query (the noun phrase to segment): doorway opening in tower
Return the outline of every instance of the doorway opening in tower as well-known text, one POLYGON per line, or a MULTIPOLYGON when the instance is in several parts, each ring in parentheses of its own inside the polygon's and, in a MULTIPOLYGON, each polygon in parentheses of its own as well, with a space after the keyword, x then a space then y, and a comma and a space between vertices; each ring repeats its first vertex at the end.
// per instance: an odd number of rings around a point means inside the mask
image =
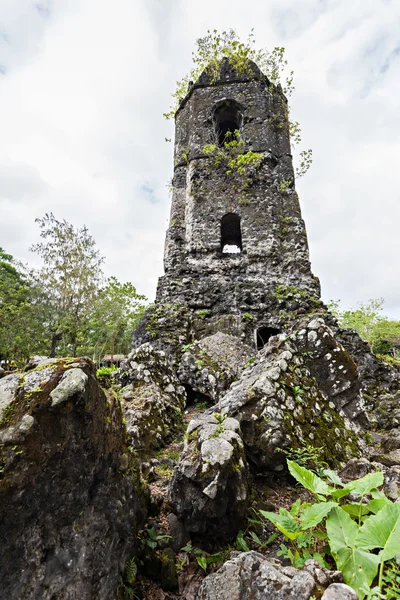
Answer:
POLYGON ((256 330, 256 340, 257 350, 261 350, 266 344, 271 337, 279 334, 280 330, 276 328, 267 326, 263 326, 256 330))
POLYGON ((242 241, 240 220, 240 216, 234 213, 228 213, 221 218, 221 251, 225 254, 237 254, 242 252, 242 241))
POLYGON ((240 130, 241 123, 242 119, 239 107, 233 100, 227 100, 217 107, 214 113, 214 119, 217 139, 220 147, 226 142, 232 141, 234 137, 234 132, 240 130))

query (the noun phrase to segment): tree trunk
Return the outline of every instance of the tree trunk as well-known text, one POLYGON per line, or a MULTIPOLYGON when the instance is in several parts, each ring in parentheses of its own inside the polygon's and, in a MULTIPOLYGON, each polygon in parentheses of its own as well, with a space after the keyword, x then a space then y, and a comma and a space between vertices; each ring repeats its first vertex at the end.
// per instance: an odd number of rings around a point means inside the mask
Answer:
POLYGON ((54 358, 56 353, 56 349, 57 343, 61 340, 62 336, 62 333, 54 333, 52 336, 50 358, 54 358))

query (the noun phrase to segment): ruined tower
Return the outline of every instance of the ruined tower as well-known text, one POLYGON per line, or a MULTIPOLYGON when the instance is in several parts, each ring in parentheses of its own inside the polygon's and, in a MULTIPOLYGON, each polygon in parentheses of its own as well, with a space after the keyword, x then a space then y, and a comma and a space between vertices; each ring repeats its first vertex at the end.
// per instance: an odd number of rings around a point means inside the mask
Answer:
POLYGON ((295 187, 290 143, 287 102, 280 86, 273 85, 254 63, 250 62, 244 72, 238 72, 226 58, 220 64, 219 72, 211 76, 206 70, 195 83, 190 83, 188 91, 176 114, 173 189, 170 223, 166 236, 164 262, 165 274, 159 281, 155 305, 187 306, 193 317, 195 337, 220 330, 236 334, 261 348, 268 336, 282 330, 290 319, 298 313, 308 312, 319 303, 320 291, 318 279, 311 272, 306 232, 295 187))

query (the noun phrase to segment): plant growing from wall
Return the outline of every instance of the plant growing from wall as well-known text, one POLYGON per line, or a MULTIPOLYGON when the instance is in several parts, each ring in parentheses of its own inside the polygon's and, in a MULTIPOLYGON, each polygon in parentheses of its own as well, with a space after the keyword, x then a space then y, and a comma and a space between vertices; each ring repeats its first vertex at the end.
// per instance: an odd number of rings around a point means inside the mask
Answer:
MULTIPOLYGON (((276 47, 269 51, 264 48, 257 48, 253 28, 245 41, 241 41, 236 31, 232 29, 220 32, 216 29, 207 31, 207 35, 196 40, 196 50, 192 54, 193 66, 189 73, 177 82, 176 89, 172 94, 173 102, 169 111, 163 114, 168 119, 173 118, 181 102, 187 94, 190 82, 196 82, 205 70, 213 84, 219 77, 221 60, 227 59, 235 70, 241 74, 255 75, 250 61, 254 62, 274 86, 279 86, 286 98, 290 97, 294 89, 293 78, 293 71, 289 70, 284 47, 276 47)), ((312 163, 312 154, 311 150, 300 152, 300 165, 296 173, 298 177, 304 175, 312 163)), ((289 131, 293 145, 297 145, 301 140, 301 131, 299 122, 289 119, 289 131)), ((289 118, 289 108, 286 101, 282 104, 284 116, 289 118)), ((276 127, 283 128, 283 122, 276 116, 276 127)))
POLYGON ((236 130, 232 133, 228 132, 225 138, 224 145, 220 147, 215 144, 208 144, 203 147, 202 152, 203 155, 212 159, 212 164, 215 169, 221 167, 225 169, 225 173, 230 179, 232 187, 238 186, 242 194, 245 194, 254 181, 255 173, 262 163, 263 157, 262 153, 247 150, 245 142, 241 139, 239 130, 236 130))

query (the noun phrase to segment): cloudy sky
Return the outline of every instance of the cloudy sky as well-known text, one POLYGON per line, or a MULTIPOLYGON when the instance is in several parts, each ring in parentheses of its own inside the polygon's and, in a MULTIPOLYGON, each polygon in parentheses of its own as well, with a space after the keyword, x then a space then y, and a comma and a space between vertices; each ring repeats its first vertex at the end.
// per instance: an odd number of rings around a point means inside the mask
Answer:
POLYGON ((289 64, 295 72, 295 90, 292 100, 292 116, 302 124, 304 145, 313 149, 314 159, 311 171, 297 185, 309 238, 313 271, 321 278, 323 299, 340 298, 346 306, 375 297, 385 297, 387 315, 400 319, 399 257, 400 195, 398 180, 400 135, 400 0, 381 0, 191 0, 0 0, 0 246, 17 258, 35 264, 36 257, 27 249, 39 239, 35 218, 50 212, 79 226, 86 224, 106 259, 106 273, 132 282, 153 300, 157 278, 162 272, 162 254, 170 202, 167 185, 172 173, 172 144, 163 141, 173 135, 173 125, 161 116, 168 108, 175 81, 189 70, 196 39, 210 29, 236 29, 244 38, 254 27, 258 45, 263 47, 286 46, 289 64))

